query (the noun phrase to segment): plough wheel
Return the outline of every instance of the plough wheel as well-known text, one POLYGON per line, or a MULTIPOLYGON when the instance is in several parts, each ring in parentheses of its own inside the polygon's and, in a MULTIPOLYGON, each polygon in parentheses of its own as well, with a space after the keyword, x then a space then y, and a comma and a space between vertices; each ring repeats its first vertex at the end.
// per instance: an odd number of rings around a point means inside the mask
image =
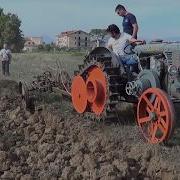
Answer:
POLYGON ((78 113, 82 113, 86 110, 87 104, 87 100, 86 85, 84 80, 81 76, 77 75, 79 76, 75 76, 72 82, 71 90, 72 102, 75 109, 78 113))
POLYGON ((137 118, 138 124, 143 133, 144 136, 150 143, 155 144, 162 142, 166 142, 169 139, 173 132, 175 120, 175 113, 173 104, 171 100, 169 99, 167 94, 162 90, 158 88, 149 88, 140 97, 137 109, 137 118))
POLYGON ((29 95, 28 86, 25 82, 24 83, 20 83, 19 86, 20 92, 22 96, 23 101, 24 99, 25 105, 26 110, 27 110, 32 113, 36 112, 35 111, 35 109, 34 98, 29 95))

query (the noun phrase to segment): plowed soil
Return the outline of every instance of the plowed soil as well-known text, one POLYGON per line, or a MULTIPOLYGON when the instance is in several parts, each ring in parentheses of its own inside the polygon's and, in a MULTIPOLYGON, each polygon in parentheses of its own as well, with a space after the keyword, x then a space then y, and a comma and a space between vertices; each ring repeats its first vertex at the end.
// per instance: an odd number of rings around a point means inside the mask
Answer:
POLYGON ((74 180, 89 179, 95 180, 135 179, 139 180, 144 179, 148 180, 152 179, 173 180, 180 179, 180 139, 178 139, 179 132, 177 127, 174 135, 168 145, 150 145, 146 143, 142 137, 140 132, 134 122, 133 115, 126 107, 126 113, 123 109, 122 115, 123 123, 118 123, 95 122, 84 118, 75 113, 70 104, 61 98, 51 98, 48 103, 43 103, 43 110, 31 114, 23 108, 24 106, 18 93, 17 83, 9 80, 2 80, 0 83, 0 179, 9 179, 26 180, 40 179, 44 180, 49 179, 56 180, 70 179, 74 180))

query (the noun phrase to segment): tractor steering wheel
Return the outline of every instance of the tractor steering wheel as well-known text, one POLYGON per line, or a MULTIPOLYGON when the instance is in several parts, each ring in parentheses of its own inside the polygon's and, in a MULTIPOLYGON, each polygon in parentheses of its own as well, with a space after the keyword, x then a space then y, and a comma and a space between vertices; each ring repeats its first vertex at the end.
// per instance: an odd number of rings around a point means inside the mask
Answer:
POLYGON ((135 54, 134 50, 133 50, 137 44, 135 43, 142 43, 143 45, 143 41, 137 40, 137 41, 130 43, 124 47, 124 53, 128 55, 130 55, 135 54), (127 50, 128 48, 128 52, 127 50))

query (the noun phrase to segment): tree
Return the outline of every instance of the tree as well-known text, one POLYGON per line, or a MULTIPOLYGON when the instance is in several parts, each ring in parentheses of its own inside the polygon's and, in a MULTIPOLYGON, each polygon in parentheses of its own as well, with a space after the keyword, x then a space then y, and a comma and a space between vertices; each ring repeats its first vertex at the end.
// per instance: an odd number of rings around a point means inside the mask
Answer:
POLYGON ((95 35, 101 37, 103 37, 107 34, 105 29, 91 29, 90 34, 95 35))
POLYGON ((44 48, 45 48, 45 51, 49 52, 51 49, 51 45, 50 44, 46 44, 44 48))
POLYGON ((14 52, 18 52, 23 48, 24 44, 24 37, 20 28, 21 24, 21 22, 17 15, 9 13, 8 14, 4 14, 3 9, 0 8, 0 47, 2 48, 4 43, 8 43, 11 47, 14 52))
POLYGON ((44 49, 44 45, 40 44, 39 46, 38 44, 38 51, 43 51, 44 49))

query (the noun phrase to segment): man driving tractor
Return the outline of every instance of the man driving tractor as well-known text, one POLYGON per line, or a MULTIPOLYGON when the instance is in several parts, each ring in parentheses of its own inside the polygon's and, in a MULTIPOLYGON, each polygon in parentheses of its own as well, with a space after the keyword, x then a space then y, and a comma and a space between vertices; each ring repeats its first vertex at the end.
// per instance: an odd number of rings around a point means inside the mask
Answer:
POLYGON ((132 56, 131 55, 127 55, 124 51, 125 47, 129 44, 135 43, 136 44, 143 44, 144 42, 145 41, 141 41, 134 38, 130 35, 126 33, 121 33, 119 28, 114 24, 110 24, 112 25, 109 25, 106 31, 111 37, 108 42, 108 49, 112 50, 116 55, 117 56, 119 61, 123 64, 126 70, 126 71, 135 72, 137 73, 138 71, 138 63, 136 59, 132 56))

